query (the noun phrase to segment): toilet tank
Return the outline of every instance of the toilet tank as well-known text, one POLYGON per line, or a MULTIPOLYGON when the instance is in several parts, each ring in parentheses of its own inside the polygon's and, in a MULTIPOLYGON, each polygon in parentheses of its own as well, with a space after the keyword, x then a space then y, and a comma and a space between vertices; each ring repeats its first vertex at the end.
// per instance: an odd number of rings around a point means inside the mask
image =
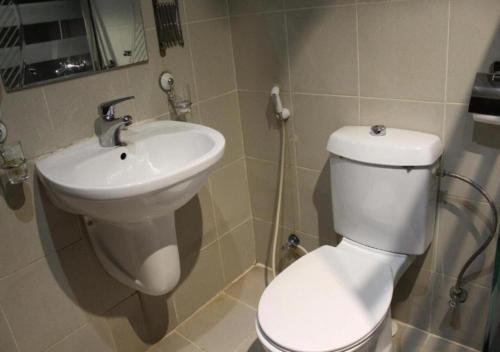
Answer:
POLYGON ((439 180, 438 174, 440 159, 443 149, 440 138, 431 134, 379 126, 346 126, 334 132, 329 138, 327 148, 330 153, 331 188, 335 231, 345 237, 364 245, 387 251, 412 255, 423 254, 433 239, 437 207, 439 180))

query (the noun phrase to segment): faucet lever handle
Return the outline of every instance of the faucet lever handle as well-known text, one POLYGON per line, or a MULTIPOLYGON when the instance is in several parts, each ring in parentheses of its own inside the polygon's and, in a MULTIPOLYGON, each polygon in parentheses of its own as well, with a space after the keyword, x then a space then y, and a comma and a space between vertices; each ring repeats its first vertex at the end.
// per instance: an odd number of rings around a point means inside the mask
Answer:
POLYGON ((136 97, 134 96, 127 96, 99 104, 99 108, 102 116, 105 120, 110 121, 115 119, 114 112, 114 106, 119 103, 129 100, 133 99, 136 97))

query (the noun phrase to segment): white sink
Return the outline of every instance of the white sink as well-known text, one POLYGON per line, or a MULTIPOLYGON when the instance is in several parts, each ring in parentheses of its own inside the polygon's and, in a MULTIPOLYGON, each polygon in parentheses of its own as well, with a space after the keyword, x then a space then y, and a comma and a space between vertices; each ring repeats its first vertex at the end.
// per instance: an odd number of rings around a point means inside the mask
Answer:
POLYGON ((122 147, 108 148, 101 147, 96 137, 52 154, 36 163, 37 171, 53 202, 62 209, 86 216, 86 223, 94 248, 105 269, 121 282, 146 293, 157 295, 170 291, 178 282, 180 270, 174 219, 174 211, 191 199, 202 187, 216 163, 223 155, 225 144, 224 137, 218 132, 205 126, 173 121, 158 121, 130 127, 122 133, 122 140, 128 144, 122 147))

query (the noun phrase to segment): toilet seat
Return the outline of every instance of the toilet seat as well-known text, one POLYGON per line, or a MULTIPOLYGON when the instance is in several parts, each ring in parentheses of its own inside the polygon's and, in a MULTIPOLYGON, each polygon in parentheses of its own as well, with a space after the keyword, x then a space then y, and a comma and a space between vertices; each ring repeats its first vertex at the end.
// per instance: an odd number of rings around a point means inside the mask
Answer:
MULTIPOLYGON (((319 248, 298 260, 275 278, 264 292, 258 305, 257 323, 262 335, 279 350, 298 352, 321 352, 344 351, 351 349, 367 340, 377 329, 388 313, 393 291, 394 279, 394 266, 375 251, 351 244, 347 241, 337 247, 325 246, 319 248)), ((396 262, 402 265, 406 256, 396 255, 396 262)))

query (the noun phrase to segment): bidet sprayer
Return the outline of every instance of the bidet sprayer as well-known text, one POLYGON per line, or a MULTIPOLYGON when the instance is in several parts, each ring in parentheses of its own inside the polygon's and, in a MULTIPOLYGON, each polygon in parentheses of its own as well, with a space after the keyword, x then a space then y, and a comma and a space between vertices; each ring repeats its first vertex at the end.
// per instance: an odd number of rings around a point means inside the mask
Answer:
POLYGON ((498 212, 494 202, 483 187, 474 181, 464 176, 443 170, 441 177, 448 177, 457 179, 468 184, 474 188, 485 198, 491 209, 493 221, 490 234, 483 243, 471 256, 466 262, 462 268, 458 276, 455 285, 450 290, 450 295, 449 306, 451 310, 456 309, 457 305, 466 301, 468 296, 467 291, 463 286, 463 281, 465 273, 478 256, 481 255, 491 242, 495 236, 498 230, 498 212))
POLYGON ((286 108, 283 107, 282 102, 280 96, 280 89, 278 85, 274 85, 272 88, 271 92, 271 96, 273 103, 275 113, 276 117, 280 120, 287 120, 290 116, 290 111, 286 108))

